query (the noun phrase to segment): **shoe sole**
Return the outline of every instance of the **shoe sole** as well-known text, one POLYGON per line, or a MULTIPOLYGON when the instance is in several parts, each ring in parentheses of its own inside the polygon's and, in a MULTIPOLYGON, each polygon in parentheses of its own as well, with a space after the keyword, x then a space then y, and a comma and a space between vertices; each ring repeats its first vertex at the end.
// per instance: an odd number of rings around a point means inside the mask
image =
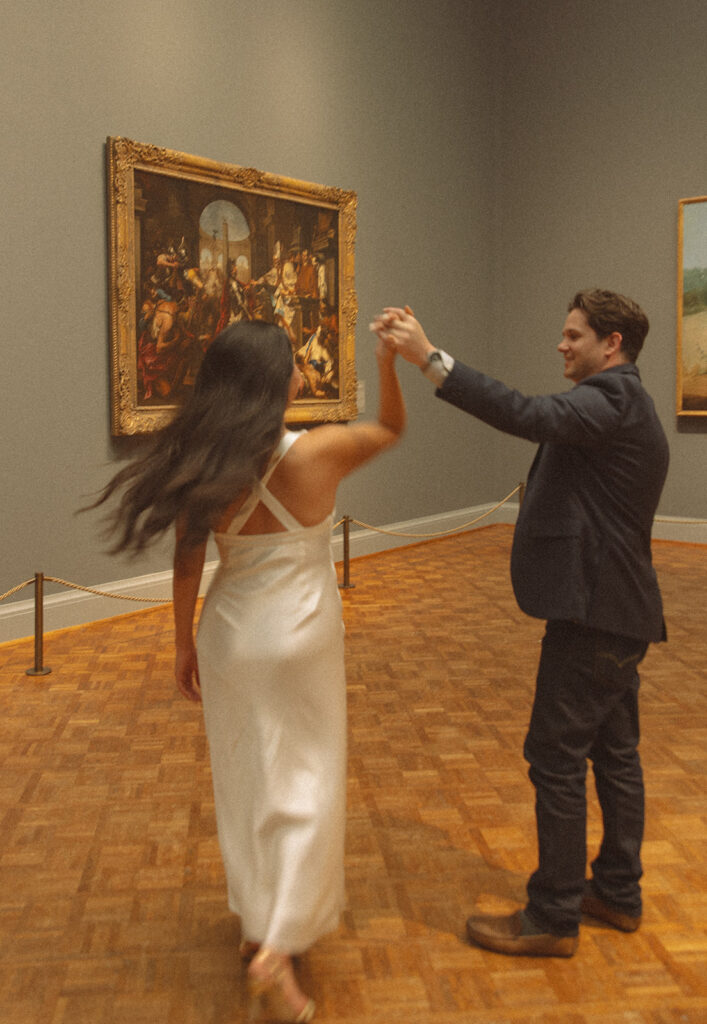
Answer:
POLYGON ((557 937, 544 934, 535 936, 530 935, 511 937, 492 936, 477 932, 471 928, 467 928, 469 938, 478 945, 488 950, 508 955, 536 956, 570 958, 574 955, 578 946, 578 936, 557 937))
POLYGON ((635 932, 641 924, 641 917, 633 917, 623 912, 613 909, 598 897, 591 894, 583 897, 581 905, 582 913, 608 924, 621 931, 627 933, 635 932))

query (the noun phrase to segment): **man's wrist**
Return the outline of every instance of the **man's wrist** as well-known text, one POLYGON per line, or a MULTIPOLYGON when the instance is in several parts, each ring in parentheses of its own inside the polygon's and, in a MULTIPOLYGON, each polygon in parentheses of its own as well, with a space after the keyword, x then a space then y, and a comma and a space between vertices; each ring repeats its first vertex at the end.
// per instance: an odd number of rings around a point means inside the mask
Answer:
POLYGON ((437 349, 432 349, 428 354, 426 363, 421 368, 424 375, 433 383, 438 387, 442 386, 454 365, 454 359, 447 353, 443 350, 437 349))

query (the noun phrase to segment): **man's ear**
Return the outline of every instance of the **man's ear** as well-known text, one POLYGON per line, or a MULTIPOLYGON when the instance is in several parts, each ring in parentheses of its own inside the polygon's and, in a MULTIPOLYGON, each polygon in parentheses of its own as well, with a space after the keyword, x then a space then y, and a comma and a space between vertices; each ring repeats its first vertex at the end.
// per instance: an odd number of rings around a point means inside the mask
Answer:
POLYGON ((617 332, 613 332, 604 339, 607 344, 607 355, 612 356, 619 354, 621 349, 622 337, 621 333, 617 332))

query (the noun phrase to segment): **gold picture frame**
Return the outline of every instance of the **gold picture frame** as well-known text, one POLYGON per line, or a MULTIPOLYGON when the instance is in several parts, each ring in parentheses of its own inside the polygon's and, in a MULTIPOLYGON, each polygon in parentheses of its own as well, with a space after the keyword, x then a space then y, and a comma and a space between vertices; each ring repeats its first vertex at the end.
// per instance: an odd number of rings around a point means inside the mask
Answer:
POLYGON ((303 390, 287 412, 288 423, 304 423, 353 420, 357 415, 354 341, 357 305, 354 283, 354 248, 357 198, 355 192, 304 182, 241 166, 227 164, 118 137, 107 138, 111 378, 111 428, 114 436, 150 432, 165 424, 188 395, 204 351, 219 329, 238 319, 266 319, 283 325, 304 378, 303 390))
POLYGON ((677 416, 707 416, 707 196, 678 200, 678 267, 677 354, 677 416))

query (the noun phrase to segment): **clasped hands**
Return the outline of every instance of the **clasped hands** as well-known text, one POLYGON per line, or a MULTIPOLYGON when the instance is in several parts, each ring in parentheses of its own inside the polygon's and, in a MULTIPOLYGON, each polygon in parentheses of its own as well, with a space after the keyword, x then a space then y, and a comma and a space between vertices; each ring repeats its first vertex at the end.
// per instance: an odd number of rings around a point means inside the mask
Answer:
POLYGON ((387 307, 369 324, 369 329, 378 336, 379 340, 389 351, 400 355, 409 362, 422 368, 427 364, 429 353, 435 350, 409 306, 403 308, 387 307))

